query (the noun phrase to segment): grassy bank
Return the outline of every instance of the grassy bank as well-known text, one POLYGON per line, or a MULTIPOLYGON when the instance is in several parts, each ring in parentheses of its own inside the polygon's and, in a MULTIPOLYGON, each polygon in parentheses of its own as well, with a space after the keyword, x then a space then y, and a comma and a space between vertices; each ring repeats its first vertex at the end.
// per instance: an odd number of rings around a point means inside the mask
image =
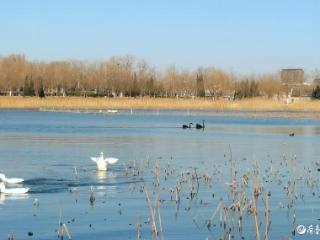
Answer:
POLYGON ((49 97, 42 99, 35 97, 2 97, 0 99, 0 109, 34 109, 45 108, 68 109, 150 109, 174 109, 207 110, 253 110, 296 111, 320 111, 320 101, 304 101, 288 104, 279 101, 260 99, 260 98, 240 100, 232 102, 224 100, 214 101, 210 99, 183 99, 137 98, 95 98, 73 97, 49 97))

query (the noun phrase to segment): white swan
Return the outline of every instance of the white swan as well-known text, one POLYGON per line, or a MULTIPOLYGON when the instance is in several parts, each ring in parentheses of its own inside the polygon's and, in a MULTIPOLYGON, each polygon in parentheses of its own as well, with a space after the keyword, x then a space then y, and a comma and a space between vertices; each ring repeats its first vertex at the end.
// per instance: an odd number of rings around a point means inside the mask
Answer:
POLYGON ((97 166, 97 169, 100 171, 107 171, 107 165, 109 164, 113 164, 117 162, 119 160, 116 158, 104 158, 104 156, 103 152, 101 152, 99 157, 91 157, 91 160, 95 162, 96 162, 97 166))
POLYGON ((12 188, 8 189, 5 187, 5 183, 4 182, 0 182, 0 193, 5 194, 24 194, 28 192, 29 190, 29 188, 12 188))
POLYGON ((107 113, 118 113, 118 110, 112 109, 108 110, 107 109, 107 113))
POLYGON ((20 178, 6 178, 6 176, 4 174, 0 173, 0 181, 2 181, 6 183, 13 184, 15 184, 20 183, 24 181, 24 179, 20 178))

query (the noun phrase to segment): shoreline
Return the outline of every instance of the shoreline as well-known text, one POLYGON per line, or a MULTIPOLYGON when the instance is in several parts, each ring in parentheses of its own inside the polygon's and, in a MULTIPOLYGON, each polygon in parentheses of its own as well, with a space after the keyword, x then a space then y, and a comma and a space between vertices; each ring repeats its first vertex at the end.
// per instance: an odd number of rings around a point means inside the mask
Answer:
MULTIPOLYGON (((276 118, 301 119, 320 120, 320 113, 316 113, 308 111, 283 111, 261 110, 256 111, 252 110, 202 110, 170 109, 134 109, 132 114, 130 109, 121 109, 116 113, 111 113, 106 111, 102 111, 98 109, 29 109, 31 110, 48 112, 71 113, 82 113, 105 114, 110 115, 117 114, 121 113, 127 115, 136 114, 163 115, 168 115, 179 112, 182 115, 193 117, 200 115, 203 116, 229 117, 237 117, 260 118, 276 118)), ((23 110, 28 110, 27 108, 23 110)))
POLYGON ((18 97, 0 96, 0 110, 28 110, 51 111, 99 111, 103 112, 109 110, 134 110, 139 111, 143 110, 184 111, 190 111, 194 112, 199 111, 203 113, 218 115, 237 115, 259 117, 276 117, 299 118, 305 118, 320 119, 320 101, 300 101, 288 104, 279 101, 259 98, 239 100, 234 101, 205 99, 183 99, 161 98, 107 98, 73 97, 47 97, 43 99, 36 97, 18 97))

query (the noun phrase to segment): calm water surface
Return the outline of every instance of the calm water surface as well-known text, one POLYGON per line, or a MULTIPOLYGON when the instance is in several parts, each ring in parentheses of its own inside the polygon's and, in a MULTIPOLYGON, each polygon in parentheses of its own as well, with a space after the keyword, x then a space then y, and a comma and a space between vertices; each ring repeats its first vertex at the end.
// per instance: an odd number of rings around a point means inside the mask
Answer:
MULTIPOLYGON (((221 235, 218 215, 214 220, 216 226, 209 230, 205 225, 217 206, 220 198, 226 203, 231 203, 230 190, 225 183, 230 181, 229 146, 231 147, 233 158, 237 160, 238 173, 251 169, 253 155, 257 159, 261 172, 261 178, 267 177, 266 170, 272 160, 274 172, 278 171, 278 176, 272 181, 263 181, 263 188, 271 193, 270 203, 271 215, 270 239, 318 239, 316 235, 292 235, 291 231, 298 224, 311 225, 320 224, 318 177, 314 162, 320 160, 320 121, 304 119, 258 118, 217 116, 203 112, 163 111, 136 111, 132 114, 125 111, 112 115, 93 113, 80 113, 25 111, 0 111, 0 171, 10 177, 21 177, 25 179, 24 187, 29 187, 31 192, 27 195, 17 197, 0 195, 0 239, 6 239, 8 233, 13 232, 15 239, 57 239, 56 231, 60 217, 67 225, 74 239, 136 239, 136 218, 140 217, 142 239, 151 239, 150 226, 147 222, 149 217, 145 194, 138 191, 143 183, 147 186, 152 198, 152 167, 147 168, 147 158, 152 166, 155 160, 160 164, 161 194, 160 192, 162 222, 165 239, 218 239, 221 235), (198 196, 190 204, 187 191, 183 192, 181 203, 177 214, 175 201, 170 201, 169 189, 174 187, 181 171, 192 171, 192 167, 196 167, 200 177, 205 171, 213 176, 211 184, 201 183, 198 196), (296 187, 295 210, 296 222, 291 226, 289 208, 285 207, 290 201, 283 188, 292 176, 292 167, 286 165, 284 160, 295 163, 296 187), (98 173, 89 158, 102 151, 107 155, 121 159, 114 165, 110 165, 108 173, 98 173), (145 166, 145 172, 137 176, 125 175, 125 166, 132 166, 134 162, 145 166), (182 130, 181 126, 190 122, 201 122, 204 118, 206 126, 205 130, 182 130), (175 171, 165 181, 164 169, 169 164, 175 171), (314 184, 312 188, 307 187, 305 179, 309 169, 314 184), (95 204, 91 206, 89 200, 91 185, 95 194, 95 204), (39 201, 39 206, 32 205, 36 197, 39 201), (76 192, 70 193, 71 188, 77 188, 76 192), (295 133, 295 137, 288 137, 291 132, 295 133), (28 236, 29 231, 33 231, 33 236, 28 236)), ((245 239, 255 239, 255 232, 252 215, 244 216, 244 224, 241 236, 245 239)), ((264 221, 264 207, 261 201, 259 211, 262 224, 264 221)))

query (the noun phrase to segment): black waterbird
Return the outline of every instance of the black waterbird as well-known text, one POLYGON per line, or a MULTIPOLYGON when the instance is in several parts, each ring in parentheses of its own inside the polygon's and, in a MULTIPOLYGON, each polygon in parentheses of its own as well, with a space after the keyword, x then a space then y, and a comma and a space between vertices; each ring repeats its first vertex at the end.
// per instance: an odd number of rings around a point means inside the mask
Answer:
POLYGON ((206 121, 202 120, 202 125, 198 123, 196 125, 196 129, 203 129, 204 131, 205 126, 204 122, 206 121))

